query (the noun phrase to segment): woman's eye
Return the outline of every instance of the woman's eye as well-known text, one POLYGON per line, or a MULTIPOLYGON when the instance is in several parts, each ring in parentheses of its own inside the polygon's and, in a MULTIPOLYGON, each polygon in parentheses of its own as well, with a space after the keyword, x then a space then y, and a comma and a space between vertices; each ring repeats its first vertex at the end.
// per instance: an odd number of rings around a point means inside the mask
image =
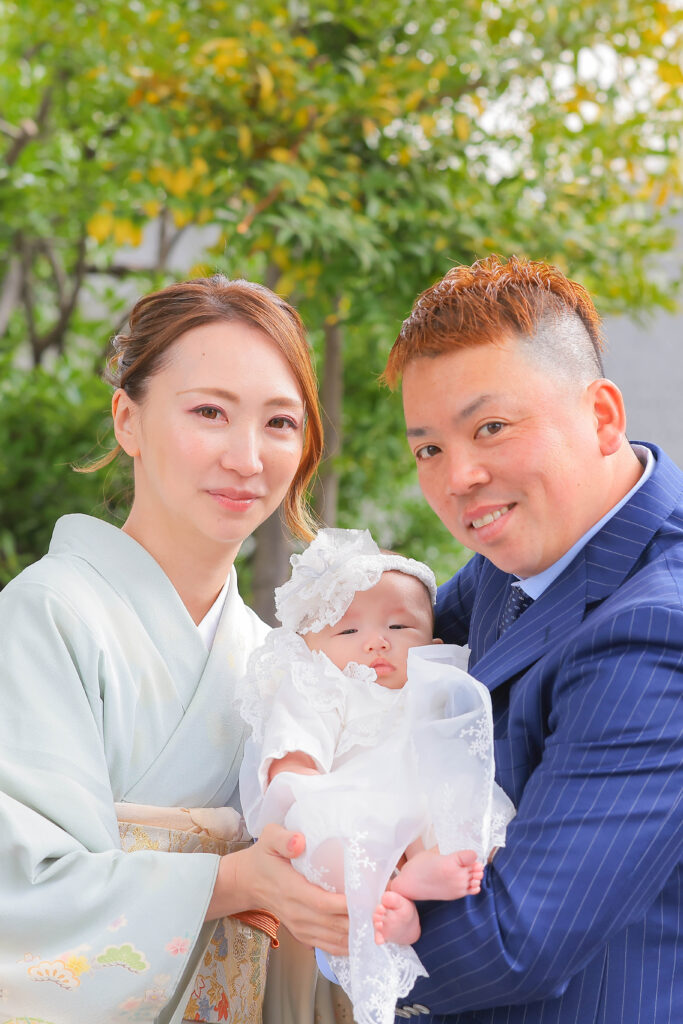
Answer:
POLYGON ((297 423, 289 417, 283 416, 279 416, 277 417, 273 417, 269 422, 269 426, 279 430, 282 429, 297 429, 297 423))
POLYGON ((195 411, 200 417, 211 420, 215 420, 219 418, 221 414, 221 410, 215 407, 207 406, 203 406, 196 409, 195 411))
POLYGON ((419 461, 423 461, 431 458, 442 450, 437 445, 429 444, 417 449, 414 454, 416 459, 419 461))
POLYGON ((482 435, 486 437, 490 437, 494 436, 500 432, 505 425, 499 421, 491 421, 481 426, 477 432, 477 435, 482 435))

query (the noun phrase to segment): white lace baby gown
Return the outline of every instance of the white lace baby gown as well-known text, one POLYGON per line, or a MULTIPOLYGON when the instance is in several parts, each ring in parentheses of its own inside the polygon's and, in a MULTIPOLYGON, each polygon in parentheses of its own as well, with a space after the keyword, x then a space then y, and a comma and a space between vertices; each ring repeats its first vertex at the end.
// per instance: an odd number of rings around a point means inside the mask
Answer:
POLYGON ((506 826, 515 810, 494 781, 493 740, 490 697, 485 687, 465 672, 467 649, 439 644, 410 650, 408 661, 408 681, 401 691, 378 686, 374 670, 352 663, 342 672, 321 652, 311 652, 301 637, 287 629, 275 629, 252 657, 238 697, 243 717, 252 728, 240 776, 241 802, 250 833, 257 836, 267 822, 278 822, 305 835, 306 851, 294 864, 310 880, 327 889, 346 892, 350 919, 349 957, 330 957, 331 966, 352 1002, 357 1024, 393 1024, 396 1000, 409 992, 417 976, 426 973, 411 946, 375 945, 371 917, 406 846, 421 836, 427 848, 437 844, 442 854, 473 848, 483 860, 494 846, 503 846, 506 826), (270 762, 296 749, 313 757, 320 775, 280 774, 267 786, 270 762))

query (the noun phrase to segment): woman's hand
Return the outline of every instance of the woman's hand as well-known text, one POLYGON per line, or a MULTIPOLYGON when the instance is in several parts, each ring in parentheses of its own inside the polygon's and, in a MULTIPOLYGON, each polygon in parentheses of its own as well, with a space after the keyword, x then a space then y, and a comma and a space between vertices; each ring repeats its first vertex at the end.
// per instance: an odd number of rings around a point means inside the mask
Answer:
POLYGON ((300 833, 290 832, 278 825, 270 824, 265 827, 258 841, 248 849, 222 857, 213 893, 206 915, 209 920, 247 910, 264 908, 275 914, 295 937, 305 945, 318 947, 334 955, 346 955, 348 951, 348 920, 345 895, 328 892, 309 882, 289 863, 303 852, 306 842, 300 833))

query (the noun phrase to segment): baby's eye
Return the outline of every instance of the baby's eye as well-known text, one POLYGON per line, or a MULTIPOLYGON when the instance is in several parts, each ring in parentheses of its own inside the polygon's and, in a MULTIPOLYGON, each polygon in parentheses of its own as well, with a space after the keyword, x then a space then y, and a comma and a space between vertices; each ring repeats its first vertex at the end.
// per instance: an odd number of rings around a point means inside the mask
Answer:
POLYGON ((336 635, 348 635, 357 633, 357 629, 353 628, 348 628, 343 630, 342 630, 336 635))
POLYGON ((437 445, 429 444, 416 449, 414 453, 416 460, 423 461, 430 459, 440 452, 441 450, 437 445))
POLYGON ((402 629, 411 628, 406 624, 397 623, 395 624, 391 624, 389 625, 389 629, 402 629))

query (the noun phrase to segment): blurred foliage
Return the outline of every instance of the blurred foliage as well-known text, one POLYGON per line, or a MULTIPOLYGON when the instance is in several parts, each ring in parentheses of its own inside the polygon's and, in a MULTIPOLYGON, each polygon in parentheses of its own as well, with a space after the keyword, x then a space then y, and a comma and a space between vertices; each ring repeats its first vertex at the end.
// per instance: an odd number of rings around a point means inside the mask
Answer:
MULTIPOLYGON (((456 262, 469 262, 494 250, 553 261, 591 289, 603 313, 635 311, 673 304, 674 283, 658 276, 656 257, 671 247, 670 214, 680 199, 683 83, 680 4, 637 0, 598 4, 585 0, 458 0, 373 0, 372 4, 350 0, 184 0, 180 2, 31 0, 30 4, 0 0, 0 347, 38 365, 57 352, 87 368, 100 362, 102 349, 134 296, 177 277, 214 270, 266 280, 300 307, 311 330, 323 376, 332 325, 342 330, 344 361, 341 423, 342 451, 325 471, 338 475, 340 524, 372 526, 381 542, 431 559, 443 578, 461 556, 417 495, 397 400, 377 391, 376 377, 415 295, 456 262), (212 228, 212 248, 198 258, 188 228, 212 228)), ((5 543, 16 562, 42 550, 46 530, 36 524, 32 536, 2 508, 5 543)), ((64 434, 62 462, 75 457, 64 434)), ((48 523, 59 511, 42 505, 48 523)), ((47 380, 39 402, 48 404, 47 380)))
POLYGON ((95 446, 95 439, 109 434, 109 388, 91 373, 76 368, 61 359, 49 372, 42 366, 29 373, 13 368, 6 358, 0 361, 0 525, 0 587, 47 548, 55 520, 62 515, 80 510, 120 524, 127 508, 130 483, 127 467, 119 462, 97 473, 75 473, 69 464, 85 465, 108 449, 95 446))

